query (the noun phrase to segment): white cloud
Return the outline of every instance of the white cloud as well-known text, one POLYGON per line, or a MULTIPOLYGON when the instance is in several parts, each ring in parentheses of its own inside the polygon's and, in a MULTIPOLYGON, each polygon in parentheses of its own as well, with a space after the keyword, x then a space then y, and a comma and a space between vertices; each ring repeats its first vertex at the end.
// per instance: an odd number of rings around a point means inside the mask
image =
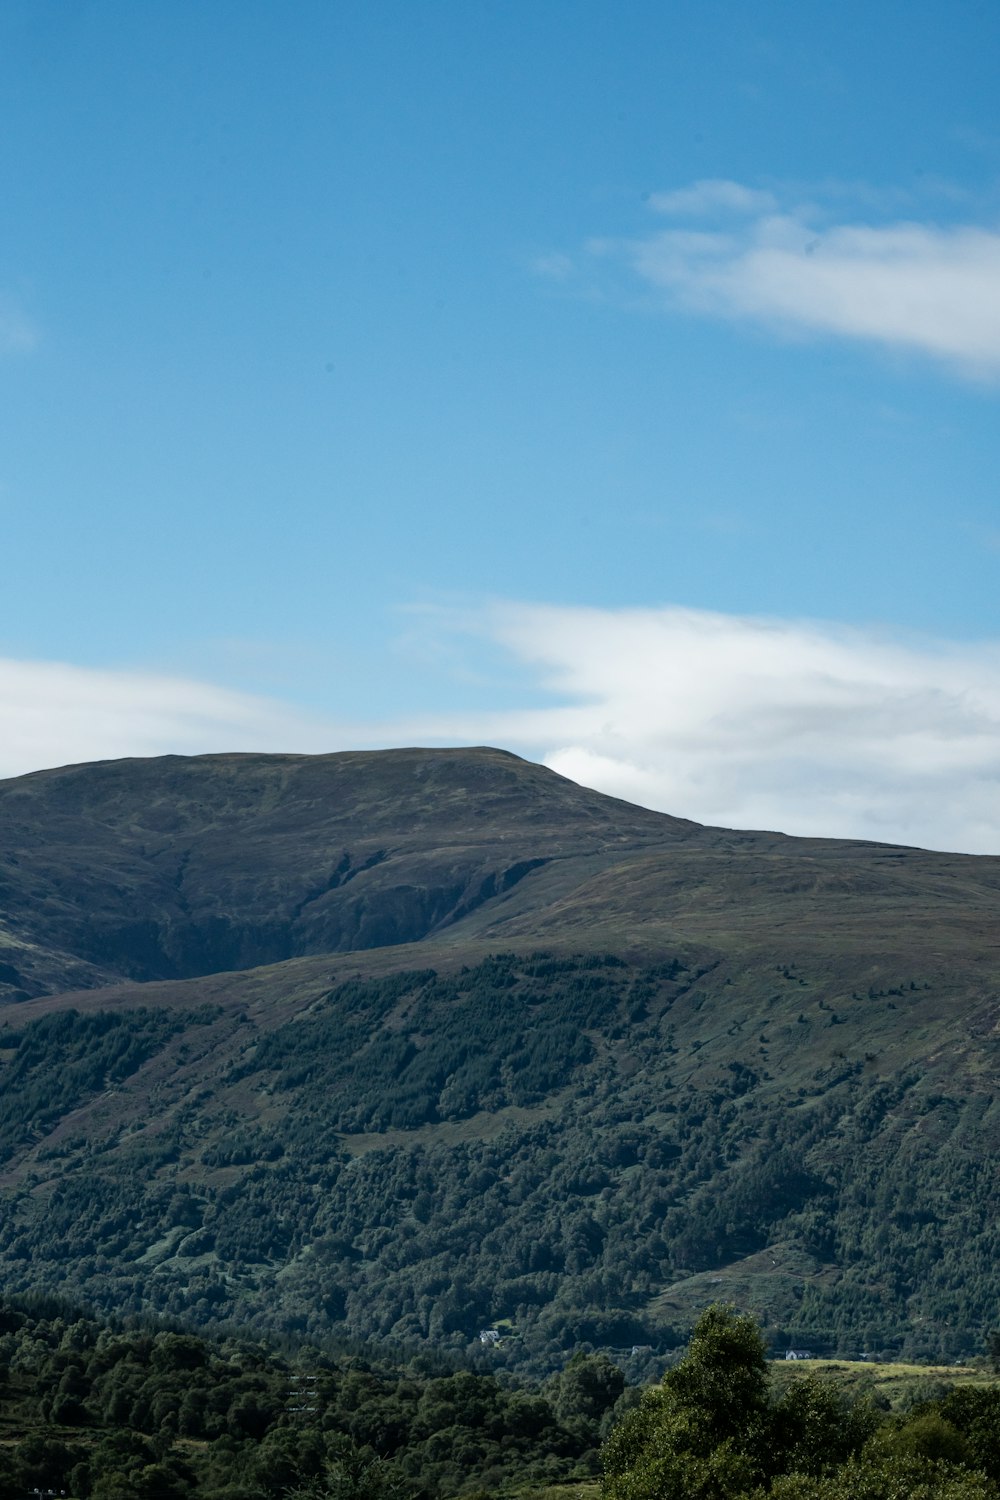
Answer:
POLYGON ((195 680, 147 673, 92 669, 61 663, 0 659, 0 779, 47 767, 106 758, 232 750, 331 749, 331 728, 278 701, 232 691, 195 680))
MULTIPOLYGON (((828 624, 741 617, 680 608, 618 610, 503 604, 482 612, 427 612, 425 629, 442 633, 471 657, 505 651, 529 699, 548 706, 491 712, 468 711, 350 725, 314 717, 288 704, 184 678, 0 659, 0 776, 89 759, 232 750, 324 752, 341 748, 418 744, 493 744, 519 751, 586 785, 651 807, 712 824, 823 836, 862 837, 941 849, 1000 854, 1000 643, 913 642, 828 624)), ((503 672, 503 691, 510 695, 510 672, 503 672)))
POLYGON ((575 780, 664 811, 724 826, 777 828, 791 833, 868 838, 974 852, 1000 852, 1000 644, 909 643, 831 625, 746 618, 675 608, 617 611, 509 605, 490 613, 485 625, 536 677, 540 685, 563 700, 561 706, 504 714, 448 716, 409 726, 410 736, 461 743, 489 741, 521 750, 575 780))
POLYGON ((766 191, 751 188, 728 179, 703 179, 687 188, 651 194, 648 202, 655 212, 672 216, 710 215, 714 213, 741 213, 750 214, 770 212, 777 206, 773 195, 766 191))
POLYGON ((974 225, 820 223, 816 208, 779 212, 770 194, 720 180, 652 197, 655 210, 696 221, 689 227, 625 241, 594 241, 592 253, 623 258, 636 274, 674 306, 713 316, 749 320, 790 332, 832 335, 930 355, 980 379, 1000 376, 1000 230, 974 225), (729 221, 724 229, 712 226, 722 213, 729 221))

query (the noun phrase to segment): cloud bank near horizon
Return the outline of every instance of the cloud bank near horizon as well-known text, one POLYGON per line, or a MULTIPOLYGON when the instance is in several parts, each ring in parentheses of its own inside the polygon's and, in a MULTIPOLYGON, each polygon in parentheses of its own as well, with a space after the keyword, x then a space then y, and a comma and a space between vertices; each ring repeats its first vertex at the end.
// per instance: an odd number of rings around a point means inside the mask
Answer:
POLYGON ((0 721, 4 729, 0 745, 0 779, 66 764, 121 757, 203 753, 231 750, 319 750, 328 748, 329 729, 298 709, 269 698, 240 693, 212 683, 152 672, 86 668, 64 662, 29 661, 0 658, 0 721))
POLYGON ((946 849, 1000 853, 1000 643, 913 642, 830 624, 741 617, 681 608, 609 610, 503 606, 494 614, 494 633, 565 706, 501 717, 494 726, 506 742, 538 746, 545 764, 575 780, 630 800, 716 825, 778 828, 789 833, 868 838, 946 849))
POLYGON ((623 263, 665 306, 691 313, 758 324, 789 335, 832 336, 928 356, 975 380, 1000 378, 1000 231, 994 225, 944 225, 907 219, 889 223, 837 222, 816 203, 782 206, 777 195, 730 181, 709 179, 678 190, 650 195, 651 210, 672 220, 671 227, 631 239, 593 239, 586 248, 592 261, 623 263))
POLYGON ((423 626, 473 657, 484 640, 515 661, 533 695, 544 692, 549 705, 521 710, 457 712, 363 724, 321 719, 285 703, 179 677, 0 660, 0 717, 6 728, 0 754, 0 777, 92 758, 231 750, 316 752, 413 744, 497 744, 542 762, 575 781, 643 805, 708 823, 830 837, 860 837, 934 848, 1000 854, 1000 643, 914 642, 830 624, 741 617, 681 608, 607 610, 543 605, 501 604, 474 614, 429 613, 423 626))

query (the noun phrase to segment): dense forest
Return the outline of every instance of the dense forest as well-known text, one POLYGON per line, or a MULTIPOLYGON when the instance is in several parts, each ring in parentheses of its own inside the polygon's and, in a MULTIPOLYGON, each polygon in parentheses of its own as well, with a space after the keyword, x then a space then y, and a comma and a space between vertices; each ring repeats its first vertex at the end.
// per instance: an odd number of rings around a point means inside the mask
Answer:
POLYGON ((126 1327, 97 1323, 50 1299, 27 1297, 0 1301, 0 1497, 17 1497, 34 1489, 66 1491, 78 1500, 262 1500, 295 1495, 432 1500, 457 1493, 534 1486, 597 1473, 599 1440, 633 1398, 620 1371, 601 1357, 578 1357, 542 1389, 501 1383, 495 1376, 419 1354, 404 1361, 363 1349, 327 1353, 289 1345, 285 1353, 243 1334, 207 1339, 147 1322, 126 1327))
POLYGON ((1000 1492, 1000 1384, 984 1375, 961 1382, 916 1380, 891 1409, 875 1379, 852 1389, 833 1371, 803 1375, 783 1361, 770 1362, 756 1322, 716 1303, 702 1313, 686 1352, 679 1351, 663 1381, 642 1392, 607 1357, 579 1352, 541 1385, 517 1381, 438 1356, 342 1345, 323 1350, 288 1339, 268 1342, 233 1328, 211 1339, 149 1319, 101 1323, 50 1297, 0 1299, 0 1498, 52 1491, 81 1500, 446 1500, 451 1496, 533 1495, 561 1484, 593 1484, 603 1474, 604 1500, 761 1500, 769 1494, 780 1500, 996 1500, 1000 1492))
POLYGON ((956 1080, 950 1054, 883 1069, 879 1027, 899 1034, 924 1001, 919 973, 839 995, 808 967, 785 964, 747 980, 700 953, 684 950, 656 965, 627 963, 614 955, 496 955, 473 966, 338 979, 290 1019, 266 1026, 207 1004, 183 1009, 62 1010, 6 1028, 0 1050, 0 1149, 6 1168, 0 1263, 10 1291, 46 1288, 114 1314, 158 1313, 212 1326, 234 1318, 302 1338, 391 1339, 461 1354, 480 1348, 493 1367, 545 1377, 580 1347, 606 1352, 635 1380, 656 1378, 706 1302, 721 1296, 762 1313, 774 1344, 805 1344, 827 1354, 950 1360, 976 1351, 1000 1301, 994 1167, 1000 1115, 988 1080, 956 1080))

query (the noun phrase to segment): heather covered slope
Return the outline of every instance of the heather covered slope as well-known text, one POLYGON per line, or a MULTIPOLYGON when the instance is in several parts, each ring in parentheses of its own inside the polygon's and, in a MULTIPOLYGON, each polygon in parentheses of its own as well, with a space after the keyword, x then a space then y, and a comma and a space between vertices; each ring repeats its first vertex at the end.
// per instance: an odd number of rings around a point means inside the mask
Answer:
POLYGON ((978 963, 995 943, 1000 861, 865 844, 706 828, 595 793, 505 752, 480 749, 361 752, 319 756, 224 755, 107 762, 42 772, 0 783, 0 1001, 111 983, 182 978, 271 964, 299 956, 375 949, 444 938, 452 944, 512 942, 668 952, 678 932, 728 946, 766 946, 779 931, 830 950, 926 947, 978 963))
POLYGON ((623 852, 699 834, 697 826, 604 797, 503 752, 483 749, 292 756, 225 755, 108 762, 40 772, 0 784, 0 1000, 129 978, 151 980, 246 968, 304 954, 363 949, 420 940, 511 891, 528 876, 557 864, 556 887, 623 852))
POLYGON ((238 1316, 298 1332, 387 1337, 467 1349, 486 1325, 502 1329, 494 1360, 544 1372, 582 1341, 646 1364, 678 1344, 700 1306, 723 1296, 763 1314, 772 1337, 839 1354, 878 1352, 947 1359, 979 1351, 1000 1307, 994 1165, 1000 1144, 998 860, 697 827, 598 796, 500 752, 412 752, 350 757, 227 757, 82 768, 7 784, 5 806, 19 805, 18 840, 8 840, 8 927, 52 965, 92 926, 123 972, 122 909, 148 892, 159 953, 195 953, 194 933, 271 931, 303 953, 269 965, 55 993, 5 1008, 0 1043, 0 1270, 11 1288, 58 1287, 109 1309, 147 1307, 205 1321, 238 1316), (343 952, 405 893, 420 918, 407 940, 343 952), (356 872, 299 907, 309 878, 348 855, 356 872))

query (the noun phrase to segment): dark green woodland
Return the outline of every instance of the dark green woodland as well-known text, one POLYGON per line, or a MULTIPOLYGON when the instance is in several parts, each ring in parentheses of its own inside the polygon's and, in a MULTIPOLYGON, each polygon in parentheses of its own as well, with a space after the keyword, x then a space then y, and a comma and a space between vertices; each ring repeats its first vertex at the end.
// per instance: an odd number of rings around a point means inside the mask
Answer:
POLYGON ((50 1300, 27 1298, 0 1302, 0 1496, 7 1500, 36 1488, 66 1491, 78 1500, 270 1500, 292 1495, 431 1500, 457 1493, 528 1487, 596 1474, 600 1439, 626 1404, 622 1373, 600 1358, 578 1359, 542 1390, 502 1384, 493 1376, 421 1355, 394 1359, 369 1349, 326 1353, 289 1346, 286 1352, 234 1333, 211 1341, 146 1322, 129 1327, 102 1325, 50 1300))
POLYGON ((764 1341, 754 1320, 711 1304, 661 1383, 640 1392, 606 1356, 577 1353, 541 1385, 514 1381, 431 1354, 265 1341, 234 1329, 210 1339, 148 1319, 103 1324, 52 1298, 0 1299, 0 1497, 6 1500, 48 1490, 84 1500, 445 1500, 449 1497, 595 1495, 600 1476, 604 1500, 855 1500, 995 1500, 1000 1493, 1000 1385, 983 1375, 969 1383, 939 1382, 933 1392, 913 1383, 892 1408, 877 1385, 851 1386, 832 1372, 805 1375, 766 1360, 764 1341))

